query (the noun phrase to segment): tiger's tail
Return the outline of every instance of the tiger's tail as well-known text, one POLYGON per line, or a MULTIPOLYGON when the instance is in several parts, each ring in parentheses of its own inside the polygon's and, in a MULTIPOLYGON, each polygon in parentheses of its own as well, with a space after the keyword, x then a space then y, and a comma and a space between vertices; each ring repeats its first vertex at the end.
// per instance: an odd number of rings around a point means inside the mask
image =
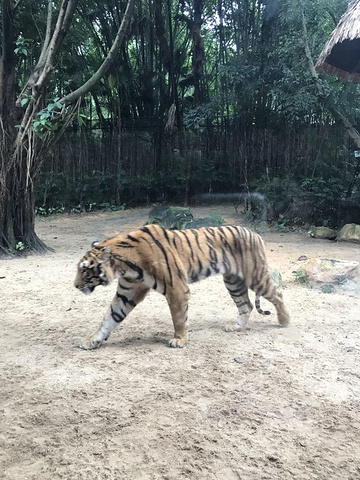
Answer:
POLYGON ((269 315, 272 313, 268 310, 265 310, 265 311, 261 309, 260 302, 260 295, 256 294, 255 297, 255 307, 258 313, 262 315, 269 315))

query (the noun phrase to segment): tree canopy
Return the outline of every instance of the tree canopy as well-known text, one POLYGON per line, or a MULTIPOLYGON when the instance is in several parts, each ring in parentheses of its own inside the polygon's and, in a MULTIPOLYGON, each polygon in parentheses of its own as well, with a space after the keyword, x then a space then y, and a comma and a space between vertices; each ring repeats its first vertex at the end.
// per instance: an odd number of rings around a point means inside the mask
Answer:
POLYGON ((41 209, 64 204, 67 190, 72 198, 69 202, 89 209, 101 195, 105 203, 116 204, 172 199, 187 202, 193 193, 264 190, 268 195, 282 187, 282 197, 289 197, 295 181, 303 191, 311 191, 338 198, 356 187, 356 161, 349 153, 359 147, 359 86, 325 75, 318 75, 314 67, 317 57, 347 6, 347 0, 237 0, 181 0, 89 1, 1 0, 2 33, 0 107, 2 131, 0 212, 3 220, 0 226, 1 249, 9 249, 20 243, 35 250, 38 246, 14 218, 34 212, 36 202, 41 209), (43 65, 45 48, 58 24, 59 30, 52 57, 43 65), (110 55, 112 59, 88 89, 81 90, 110 55), (7 179, 16 141, 20 155, 12 166, 11 180, 7 179), (121 26, 130 3, 129 22, 121 26), (37 91, 34 87, 45 75, 46 79, 37 91), (114 45, 121 29, 122 41, 114 45), (20 208, 25 196, 27 209, 20 208), (63 23, 58 23, 63 8, 63 23))

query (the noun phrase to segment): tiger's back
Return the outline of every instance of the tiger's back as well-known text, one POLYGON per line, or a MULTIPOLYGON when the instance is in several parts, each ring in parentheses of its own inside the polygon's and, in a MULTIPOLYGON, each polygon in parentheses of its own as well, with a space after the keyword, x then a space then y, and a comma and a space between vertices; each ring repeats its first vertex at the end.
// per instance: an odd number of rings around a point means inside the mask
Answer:
POLYGON ((146 295, 151 288, 166 296, 171 312, 175 330, 174 338, 170 342, 171 346, 184 346, 187 340, 188 316, 189 284, 217 274, 222 274, 226 286, 238 309, 238 323, 241 327, 246 323, 253 308, 248 296, 248 287, 256 292, 256 307, 260 313, 270 313, 260 310, 258 297, 263 296, 276 306, 279 323, 284 326, 288 324, 289 318, 280 294, 269 276, 264 243, 259 235, 245 228, 232 226, 214 227, 184 230, 167 230, 157 225, 149 225, 127 235, 120 235, 95 245, 91 251, 87 253, 79 263, 75 285, 81 290, 94 288, 99 284, 107 284, 114 277, 119 279, 116 295, 113 300, 109 313, 96 333, 81 343, 83 348, 96 348, 127 315, 146 295), (91 286, 86 287, 86 278, 91 279, 91 286))

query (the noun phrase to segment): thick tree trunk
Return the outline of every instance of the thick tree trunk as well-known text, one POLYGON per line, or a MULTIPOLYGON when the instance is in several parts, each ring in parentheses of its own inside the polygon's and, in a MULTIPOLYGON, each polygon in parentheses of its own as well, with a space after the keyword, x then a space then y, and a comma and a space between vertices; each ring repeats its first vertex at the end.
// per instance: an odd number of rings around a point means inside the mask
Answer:
POLYGON ((6 253, 15 251, 32 250, 40 252, 44 252, 52 249, 46 246, 37 236, 35 232, 34 197, 34 190, 32 181, 26 182, 26 170, 22 169, 9 158, 13 166, 6 174, 4 181, 5 190, 1 198, 0 208, 2 212, 0 219, 0 252, 6 253))

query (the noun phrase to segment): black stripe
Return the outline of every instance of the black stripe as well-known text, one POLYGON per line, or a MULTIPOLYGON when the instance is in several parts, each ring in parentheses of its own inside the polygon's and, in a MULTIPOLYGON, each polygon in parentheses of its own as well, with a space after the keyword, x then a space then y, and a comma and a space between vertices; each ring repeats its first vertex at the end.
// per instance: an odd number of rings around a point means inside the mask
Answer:
POLYGON ((191 273, 191 277, 190 277, 192 282, 194 283, 198 281, 199 280, 198 275, 197 273, 193 272, 191 273))
POLYGON ((133 287, 129 287, 123 286, 123 285, 119 283, 118 286, 123 290, 131 290, 132 288, 133 287))
POLYGON ((199 240, 199 235, 197 231, 193 229, 189 230, 192 232, 195 237, 196 242, 199 249, 202 253, 204 253, 201 247, 199 240))
POLYGON ((116 323, 119 323, 123 321, 125 317, 125 315, 123 316, 117 312, 114 311, 113 307, 111 307, 111 315, 113 319, 116 323))
POLYGON ((126 296, 119 293, 117 293, 117 297, 121 299, 123 301, 124 305, 128 304, 135 308, 136 304, 133 300, 127 298, 126 296))
POLYGON ((134 237, 129 234, 127 236, 128 239, 134 242, 139 243, 139 240, 138 239, 134 237))
POLYGON ((189 247, 192 261, 194 261, 195 257, 194 259, 194 254, 193 249, 186 232, 185 231, 181 232, 184 233, 187 243, 189 247))
POLYGON ((155 278, 154 283, 152 288, 155 290, 156 290, 157 286, 157 282, 155 278))
POLYGON ((141 230, 148 234, 153 240, 154 242, 158 247, 161 251, 164 257, 166 262, 170 280, 170 285, 173 286, 173 279, 169 261, 168 256, 163 246, 159 241, 159 240, 155 238, 155 237, 150 231, 147 227, 143 227, 141 230))
POLYGON ((249 301, 246 301, 242 302, 237 305, 238 307, 239 308, 240 308, 246 305, 250 305, 250 302, 249 301))
POLYGON ((169 244, 170 244, 170 239, 166 230, 167 229, 162 228, 164 235, 169 244))
POLYGON ((140 282, 143 278, 143 271, 140 267, 133 263, 127 260, 121 259, 121 261, 127 265, 130 268, 138 273, 138 279, 140 282))
POLYGON ((131 245, 130 243, 123 241, 119 242, 115 244, 119 247, 126 248, 134 248, 134 245, 131 245))
POLYGON ((244 283, 239 277, 231 275, 224 275, 224 281, 226 285, 238 285, 240 281, 240 283, 244 283), (234 280, 232 281, 230 281, 230 278, 234 278, 234 280))
POLYGON ((229 251, 232 256, 234 257, 234 253, 232 248, 227 238, 226 231, 225 233, 223 227, 219 227, 219 234, 225 247, 227 251, 229 251))
POLYGON ((244 293, 240 293, 236 294, 232 292, 229 290, 228 290, 232 298, 233 297, 237 297, 235 298, 243 297, 244 293))
POLYGON ((184 278, 183 272, 181 270, 176 260, 174 253, 171 250, 172 257, 173 255, 173 260, 175 264, 179 278, 182 279, 184 278))
POLYGON ((227 287, 228 290, 231 294, 236 293, 234 294, 241 293, 243 294, 248 290, 242 286, 234 290, 231 290, 231 289, 227 287))
POLYGON ((177 247, 176 238, 178 238, 178 236, 177 232, 174 232, 173 237, 173 244, 176 249, 177 249, 177 247))
POLYGON ((163 279, 164 284, 164 288, 163 295, 166 295, 166 292, 167 290, 165 276, 163 279))
MULTIPOLYGON (((218 263, 218 259, 216 251, 212 245, 211 243, 208 244, 210 259, 211 259, 210 264, 211 268, 216 272, 214 273, 219 273, 218 263)), ((210 238, 209 240, 211 241, 210 238)))
POLYGON ((226 250, 222 248, 223 260, 223 266, 225 271, 230 271, 231 269, 231 264, 229 258, 228 258, 226 250))

